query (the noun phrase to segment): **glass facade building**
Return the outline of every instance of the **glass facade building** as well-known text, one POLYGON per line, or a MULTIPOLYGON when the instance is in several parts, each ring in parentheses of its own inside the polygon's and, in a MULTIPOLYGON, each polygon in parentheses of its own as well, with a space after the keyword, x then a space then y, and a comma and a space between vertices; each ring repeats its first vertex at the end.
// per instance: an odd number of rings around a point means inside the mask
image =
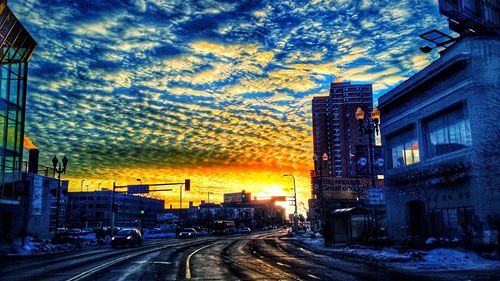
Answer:
POLYGON ((28 62, 36 47, 36 43, 34 40, 8 7, 5 0, 0 0, 0 7, 0 123, 0 200, 5 203, 11 200, 16 201, 16 184, 21 181, 22 157, 24 130, 27 78, 28 62))

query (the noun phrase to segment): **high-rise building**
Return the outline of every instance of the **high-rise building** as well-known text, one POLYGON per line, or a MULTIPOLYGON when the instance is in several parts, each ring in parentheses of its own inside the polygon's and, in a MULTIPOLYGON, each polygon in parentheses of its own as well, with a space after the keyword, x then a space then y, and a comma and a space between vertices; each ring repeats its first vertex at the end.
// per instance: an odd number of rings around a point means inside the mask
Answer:
MULTIPOLYGON (((330 91, 329 96, 324 96, 314 97, 312 103, 313 127, 313 138, 314 152, 320 159, 325 152, 328 156, 328 160, 323 170, 323 176, 328 177, 352 177, 356 176, 355 158, 356 148, 357 145, 368 145, 368 139, 367 135, 360 135, 358 124, 355 115, 356 110, 359 106, 366 112, 371 112, 373 105, 371 84, 352 84, 349 82, 335 82, 330 85, 330 91)), ((316 165, 315 170, 320 170, 316 165)))

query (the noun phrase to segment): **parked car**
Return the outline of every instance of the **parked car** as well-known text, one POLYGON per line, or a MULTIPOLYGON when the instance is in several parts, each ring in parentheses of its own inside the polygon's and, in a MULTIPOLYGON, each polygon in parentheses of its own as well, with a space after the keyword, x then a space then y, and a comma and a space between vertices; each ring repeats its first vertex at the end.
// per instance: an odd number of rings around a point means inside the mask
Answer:
POLYGON ((91 228, 83 228, 82 230, 82 234, 80 235, 87 235, 92 233, 95 231, 91 228))
POLYGON ((116 248, 118 246, 125 246, 127 245, 134 246, 136 245, 141 246, 143 241, 142 236, 139 230, 135 228, 131 228, 129 229, 123 229, 118 232, 112 239, 111 244, 112 248, 116 248))
POLYGON ((238 233, 246 234, 250 234, 251 233, 251 229, 248 227, 240 227, 242 228, 238 229, 238 233))
POLYGON ((180 238, 193 238, 197 237, 197 233, 195 229, 193 228, 183 228, 179 233, 177 237, 180 238))

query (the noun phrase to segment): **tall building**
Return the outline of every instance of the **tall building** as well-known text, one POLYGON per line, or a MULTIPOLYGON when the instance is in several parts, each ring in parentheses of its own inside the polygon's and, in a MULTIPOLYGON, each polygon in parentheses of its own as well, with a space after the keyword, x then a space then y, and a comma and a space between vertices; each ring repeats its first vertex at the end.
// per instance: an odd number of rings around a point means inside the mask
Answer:
MULTIPOLYGON (((368 140, 367 136, 359 134, 359 129, 355 114, 357 108, 360 107, 366 112, 371 112, 373 105, 371 84, 352 84, 349 82, 335 82, 330 85, 330 91, 329 96, 324 96, 314 97, 312 103, 313 125, 313 138, 314 152, 320 159, 325 152, 329 158, 323 171, 323 176, 336 177, 351 177, 356 176, 356 171, 354 158, 356 151, 356 145, 368 145, 368 140)), ((319 169, 315 162, 315 171, 319 169)))
POLYGON ((0 82, 0 241, 9 240, 14 235, 13 231, 20 222, 16 215, 22 207, 19 191, 23 188, 22 179, 22 156, 24 131, 28 62, 37 44, 9 8, 5 0, 0 0, 0 82))

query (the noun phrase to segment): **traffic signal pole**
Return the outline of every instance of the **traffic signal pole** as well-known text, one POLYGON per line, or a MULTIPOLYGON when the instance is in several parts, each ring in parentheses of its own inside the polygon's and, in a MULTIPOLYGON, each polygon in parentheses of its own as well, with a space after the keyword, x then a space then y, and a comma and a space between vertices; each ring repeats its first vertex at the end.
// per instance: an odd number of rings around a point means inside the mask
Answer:
MULTIPOLYGON (((184 185, 187 191, 191 190, 190 189, 190 180, 185 178, 185 182, 181 183, 170 183, 148 184, 141 184, 142 186, 146 186, 148 187, 147 192, 143 192, 145 193, 149 193, 149 191, 172 191, 172 189, 161 189, 149 190, 150 185, 151 186, 155 186, 176 185, 181 185, 180 188, 180 213, 182 209, 182 189, 184 185)), ((118 207, 115 202, 115 195, 116 189, 130 188, 129 187, 129 185, 119 186, 118 187, 114 181, 113 183, 111 208, 112 210, 111 223, 111 227, 112 231, 111 234, 112 238, 114 236, 115 216, 115 215, 118 211, 118 207)), ((181 221, 182 220, 182 216, 180 216, 181 221)))

